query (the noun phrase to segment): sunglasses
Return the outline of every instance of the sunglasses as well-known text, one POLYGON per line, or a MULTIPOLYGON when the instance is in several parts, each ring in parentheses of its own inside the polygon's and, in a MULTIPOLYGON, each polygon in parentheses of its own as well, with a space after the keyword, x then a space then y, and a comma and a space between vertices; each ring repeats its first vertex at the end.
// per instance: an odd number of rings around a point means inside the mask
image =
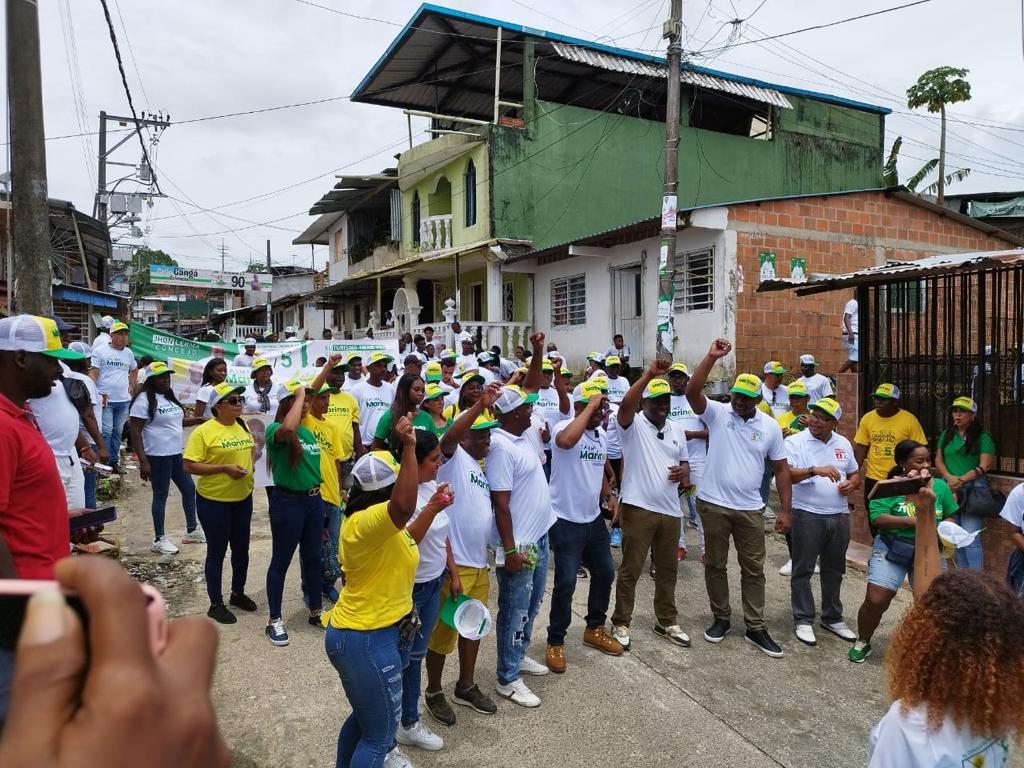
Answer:
POLYGON ((243 397, 235 396, 225 398, 220 402, 233 406, 241 405, 244 401, 243 397))

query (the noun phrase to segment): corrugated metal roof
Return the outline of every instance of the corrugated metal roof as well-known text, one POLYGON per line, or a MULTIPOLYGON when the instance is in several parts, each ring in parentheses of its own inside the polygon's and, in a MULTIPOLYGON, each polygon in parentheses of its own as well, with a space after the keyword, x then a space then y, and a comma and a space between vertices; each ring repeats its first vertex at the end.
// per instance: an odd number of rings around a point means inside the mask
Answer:
MULTIPOLYGON (((665 77, 666 66, 645 60, 633 59, 593 49, 552 41, 552 46, 558 56, 566 60, 585 65, 627 74, 661 79, 665 77)), ((776 90, 720 77, 691 69, 684 69, 681 73, 681 81, 690 85, 746 98, 781 108, 792 108, 792 105, 782 93, 776 90)))

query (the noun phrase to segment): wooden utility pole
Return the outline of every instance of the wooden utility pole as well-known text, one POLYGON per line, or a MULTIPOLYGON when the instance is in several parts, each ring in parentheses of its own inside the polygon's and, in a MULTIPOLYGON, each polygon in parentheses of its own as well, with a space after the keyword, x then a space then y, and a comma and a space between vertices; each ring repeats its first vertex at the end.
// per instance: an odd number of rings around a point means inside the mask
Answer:
POLYGON ((659 289, 658 293, 656 353, 658 357, 671 360, 674 346, 674 318, 673 307, 678 205, 677 201, 680 106, 681 28, 682 0, 671 0, 671 17, 663 26, 663 38, 668 38, 666 117, 666 136, 664 182, 659 260, 659 289))
POLYGON ((6 0, 7 28, 7 70, 11 144, 11 196, 12 212, 13 274, 7 276, 14 284, 11 313, 51 314, 52 308, 49 214, 42 100, 38 10, 36 0, 6 0))

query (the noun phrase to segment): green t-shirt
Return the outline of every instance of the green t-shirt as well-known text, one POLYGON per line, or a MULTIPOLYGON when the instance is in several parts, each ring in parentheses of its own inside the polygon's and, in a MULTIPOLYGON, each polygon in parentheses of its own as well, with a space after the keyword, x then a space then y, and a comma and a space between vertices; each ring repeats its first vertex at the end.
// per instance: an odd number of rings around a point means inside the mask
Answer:
POLYGON ((296 431, 296 435, 303 450, 302 457, 294 469, 291 465, 291 452, 290 441, 278 442, 274 440, 275 433, 282 425, 278 422, 273 422, 266 427, 266 446, 275 486, 294 491, 305 491, 321 485, 322 481, 320 466, 320 446, 315 437, 307 428, 300 426, 296 431))
MULTIPOLYGON (((911 540, 915 538, 915 524, 913 520, 916 511, 914 505, 904 497, 892 497, 880 499, 874 499, 870 501, 869 516, 872 522, 882 515, 893 515, 911 518, 909 526, 905 528, 891 528, 877 529, 882 533, 897 536, 911 540)), ((958 506, 951 490, 944 480, 936 478, 933 487, 936 497, 935 508, 936 518, 940 521, 954 514, 957 510, 958 506)))
MULTIPOLYGON (((413 425, 414 429, 420 429, 432 432, 439 437, 444 434, 446 427, 437 427, 434 422, 432 417, 428 413, 421 411, 417 411, 413 418, 413 425)), ((382 416, 378 422, 375 432, 374 437, 383 441, 389 443, 391 437, 392 427, 392 415, 391 411, 387 411, 382 416)))
MULTIPOLYGON (((980 435, 977 445, 978 452, 974 454, 967 454, 962 451, 964 441, 959 432, 954 430, 953 436, 949 443, 942 448, 942 456, 948 472, 957 477, 961 476, 978 466, 981 454, 995 454, 997 448, 989 432, 983 431, 980 435)), ((948 432, 944 431, 940 436, 938 444, 941 446, 948 432)))

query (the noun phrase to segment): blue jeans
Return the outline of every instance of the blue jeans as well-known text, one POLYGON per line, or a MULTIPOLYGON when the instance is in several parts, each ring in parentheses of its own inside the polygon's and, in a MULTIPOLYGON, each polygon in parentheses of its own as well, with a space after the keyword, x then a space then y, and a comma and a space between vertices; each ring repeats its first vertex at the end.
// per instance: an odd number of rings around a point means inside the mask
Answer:
POLYGON ((589 523, 575 523, 559 519, 548 532, 555 570, 547 640, 550 645, 562 645, 572 617, 572 599, 577 583, 577 572, 581 562, 590 573, 588 603, 588 610, 585 620, 587 629, 605 625, 614 575, 614 567, 610 553, 610 538, 606 524, 600 515, 589 523))
POLYGON ((110 461, 113 466, 118 466, 122 432, 128 416, 130 401, 110 402, 102 409, 102 416, 101 435, 105 442, 110 455, 110 461))
POLYGON ((92 509, 96 509, 96 496, 97 476, 96 472, 84 471, 84 484, 85 504, 86 508, 92 509))
MULTIPOLYGON (((983 552, 981 538, 979 535, 969 546, 955 550, 955 561, 958 567, 979 570, 983 570, 983 552)), ((981 530, 984 526, 983 518, 960 511, 957 516, 958 524, 965 530, 970 533, 981 530)))
POLYGON ((530 570, 525 567, 518 573, 509 573, 503 566, 496 569, 498 588, 498 613, 496 623, 497 663, 496 675, 499 684, 507 685, 520 677, 519 665, 530 643, 534 619, 538 614, 544 591, 549 558, 548 536, 544 535, 537 542, 536 569, 530 570))
POLYGON ((165 508, 172 480, 182 495, 182 505, 185 512, 187 531, 192 532, 196 527, 196 490, 191 476, 184 472, 182 454, 165 456, 147 456, 150 466, 150 481, 152 489, 151 513, 153 521, 155 539, 164 536, 165 508))
POLYGON ((338 733, 336 768, 380 768, 389 752, 396 744, 395 736, 401 715, 402 685, 402 663, 397 625, 371 630, 338 629, 329 624, 325 636, 325 648, 330 661, 337 671, 352 711, 338 733))
MULTIPOLYGON (((329 539, 329 547, 321 547, 321 557, 330 556, 331 562, 321 562, 322 575, 331 571, 338 572, 338 544, 340 532, 341 511, 339 507, 324 501, 324 507, 325 525, 329 539)), ((329 579, 325 576, 322 580, 322 591, 325 595, 331 590, 335 588, 335 579, 329 579)))
POLYGON ((428 642, 438 618, 440 603, 441 587, 444 579, 444 574, 433 580, 415 584, 413 591, 413 602, 422 624, 414 637, 411 646, 404 649, 403 656, 404 667, 402 685, 401 723, 403 727, 409 727, 419 721, 418 703, 421 690, 421 673, 422 661, 426 654, 428 642))
POLYGON ((197 493, 197 515, 207 537, 207 551, 204 570, 208 594, 211 605, 223 604, 222 579, 223 563, 229 544, 231 548, 231 564, 232 568, 231 593, 238 595, 244 594, 249 560, 249 547, 252 510, 252 499, 251 494, 243 500, 234 502, 224 502, 208 499, 197 493))
POLYGON ((319 609, 321 605, 321 580, 320 555, 324 518, 324 504, 319 494, 311 496, 304 492, 293 492, 277 486, 270 499, 269 514, 272 537, 272 555, 266 578, 266 585, 269 613, 272 619, 281 617, 281 605, 286 573, 297 547, 299 551, 302 582, 306 605, 312 609, 319 609))

